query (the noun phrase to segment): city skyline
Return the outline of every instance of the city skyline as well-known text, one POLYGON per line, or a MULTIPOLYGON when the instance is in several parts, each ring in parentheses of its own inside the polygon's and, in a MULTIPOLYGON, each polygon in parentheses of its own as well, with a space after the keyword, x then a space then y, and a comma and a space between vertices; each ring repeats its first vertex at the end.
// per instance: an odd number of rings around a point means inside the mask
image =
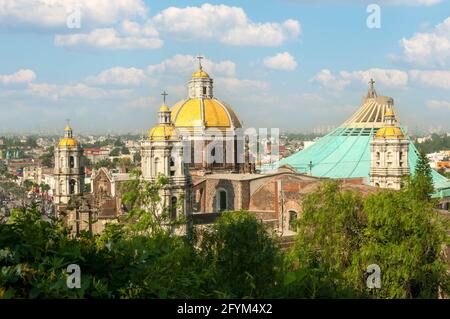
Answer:
POLYGON ((378 94, 393 97, 400 121, 413 132, 449 129, 450 101, 448 94, 450 87, 450 31, 449 2, 436 0, 398 1, 379 1, 380 27, 370 28, 367 23, 369 1, 357 4, 353 1, 320 1, 316 5, 308 1, 271 1, 257 6, 255 1, 238 2, 234 1, 177 1, 163 2, 134 0, 106 5, 96 1, 55 1, 54 7, 46 7, 40 2, 26 0, 7 6, 0 14, 0 37, 7 45, 2 51, 4 59, 0 62, 0 106, 3 115, 0 120, 0 133, 60 133, 65 124, 65 119, 70 118, 76 133, 139 133, 154 126, 157 111, 162 102, 161 92, 166 89, 168 105, 172 105, 186 96, 188 79, 197 66, 196 55, 204 56, 204 67, 214 80, 215 96, 229 102, 246 127, 278 127, 291 131, 312 131, 317 128, 338 126, 360 106, 362 96, 366 93, 368 80, 373 76, 378 94), (81 15, 79 29, 77 25, 77 9, 81 15), (25 14, 24 7, 29 11, 40 15, 25 14))

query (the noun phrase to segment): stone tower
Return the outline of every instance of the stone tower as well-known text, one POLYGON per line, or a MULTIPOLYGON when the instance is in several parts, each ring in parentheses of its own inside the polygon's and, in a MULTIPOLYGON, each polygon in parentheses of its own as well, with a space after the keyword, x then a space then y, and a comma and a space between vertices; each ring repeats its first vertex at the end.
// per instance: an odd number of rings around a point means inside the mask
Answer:
POLYGON ((385 114, 385 125, 377 131, 371 142, 371 157, 370 180, 371 185, 384 188, 396 189, 397 190, 401 188, 401 180, 404 175, 409 175, 408 156, 408 150, 409 140, 403 133, 400 127, 398 127, 394 111, 391 107, 385 114))
POLYGON ((164 103, 160 108, 158 114, 158 124, 149 131, 147 138, 142 141, 141 148, 141 161, 142 179, 149 181, 155 181, 159 175, 168 178, 168 184, 161 190, 162 206, 169 209, 170 217, 174 219, 182 215, 185 216, 189 210, 190 190, 190 181, 187 164, 186 166, 183 159, 183 143, 181 138, 177 133, 175 128, 171 122, 171 112, 169 108, 166 104, 166 94, 164 91, 164 103))
POLYGON ((55 204, 59 205, 68 203, 72 195, 82 195, 84 187, 84 169, 82 161, 82 148, 73 136, 73 132, 71 127, 68 124, 65 130, 64 137, 59 142, 54 151, 55 161, 54 173, 55 177, 55 204))

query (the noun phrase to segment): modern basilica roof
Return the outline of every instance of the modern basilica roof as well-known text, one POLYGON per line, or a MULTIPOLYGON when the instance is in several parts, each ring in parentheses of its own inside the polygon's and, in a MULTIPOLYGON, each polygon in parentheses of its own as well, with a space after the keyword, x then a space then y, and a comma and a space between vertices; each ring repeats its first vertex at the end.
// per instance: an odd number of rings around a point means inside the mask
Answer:
MULTIPOLYGON (((314 176, 319 177, 340 178, 363 177, 369 183, 369 174, 371 163, 370 144, 372 137, 384 124, 384 116, 390 112, 395 112, 393 106, 393 99, 389 97, 377 96, 371 80, 369 91, 361 107, 345 122, 338 128, 321 138, 309 147, 275 163, 270 168, 264 166, 264 170, 276 168, 288 164, 300 173, 310 173, 314 176)), ((434 185, 437 193, 445 191, 450 197, 450 182, 443 176, 433 170, 432 172, 434 185)), ((408 161, 410 170, 414 171, 419 154, 411 140, 409 144, 408 161)), ((403 127, 401 132, 395 134, 405 133, 403 127)))

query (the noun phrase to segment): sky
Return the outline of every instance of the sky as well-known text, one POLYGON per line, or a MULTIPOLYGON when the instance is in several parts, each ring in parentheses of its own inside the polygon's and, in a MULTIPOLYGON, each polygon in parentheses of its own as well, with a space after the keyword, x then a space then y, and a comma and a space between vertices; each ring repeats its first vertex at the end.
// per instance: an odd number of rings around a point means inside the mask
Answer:
POLYGON ((231 105, 245 127, 266 128, 274 127, 295 132, 323 132, 339 125, 358 109, 366 92, 369 79, 374 77, 377 94, 393 97, 399 121, 412 133, 450 130, 450 0, 444 0, 285 0, 207 1, 81 0, 0 0, 0 133, 61 133, 68 118, 77 133, 139 133, 152 127, 156 122, 158 109, 162 102, 161 92, 166 89, 168 104, 172 105, 187 96, 187 83, 192 73, 198 66, 196 55, 204 56, 204 68, 214 80, 214 96, 231 105))

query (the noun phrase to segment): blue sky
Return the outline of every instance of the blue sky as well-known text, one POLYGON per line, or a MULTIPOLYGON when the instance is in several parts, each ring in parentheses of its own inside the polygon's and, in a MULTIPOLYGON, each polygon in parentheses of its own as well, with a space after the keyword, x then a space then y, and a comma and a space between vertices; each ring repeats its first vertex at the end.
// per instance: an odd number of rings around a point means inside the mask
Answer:
POLYGON ((1 43, 0 78, 0 132, 43 132, 58 133, 64 125, 66 118, 70 118, 75 129, 84 133, 137 132, 149 129, 156 121, 156 112, 161 102, 160 92, 165 89, 169 92, 168 102, 173 104, 186 96, 187 81, 196 66, 194 57, 199 54, 206 56, 205 68, 215 80, 215 95, 232 105, 245 126, 260 127, 277 127, 294 131, 322 130, 340 124, 357 109, 366 90, 368 78, 374 77, 378 94, 392 96, 401 122, 413 132, 450 129, 450 2, 446 0, 424 0, 336 1, 332 0, 214 1, 54 0, 51 7, 39 0, 0 1, 0 39, 1 43), (378 3, 380 10, 380 28, 368 28, 366 21, 371 13, 366 10, 369 3, 378 3), (67 20, 76 17, 80 12, 80 28, 67 28, 67 20))

